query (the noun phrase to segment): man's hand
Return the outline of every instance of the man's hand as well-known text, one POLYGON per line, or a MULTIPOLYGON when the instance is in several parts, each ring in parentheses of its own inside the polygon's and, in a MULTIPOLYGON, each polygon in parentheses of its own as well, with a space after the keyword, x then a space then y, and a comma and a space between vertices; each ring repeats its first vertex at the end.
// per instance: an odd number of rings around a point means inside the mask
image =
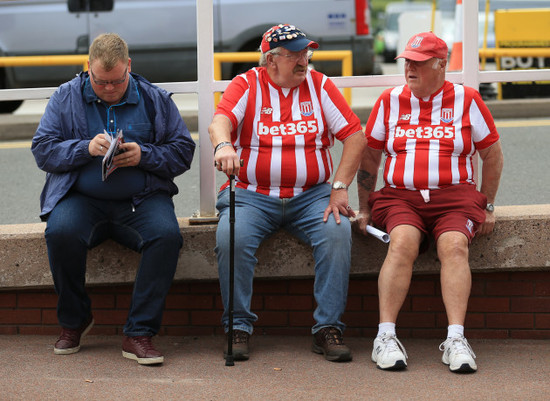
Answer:
POLYGON ((110 146, 110 142, 105 138, 105 134, 101 133, 95 136, 89 143, 89 152, 91 156, 104 156, 110 146))
POLYGON ((485 221, 480 227, 477 233, 480 235, 486 235, 491 234, 493 230, 495 225, 496 218, 495 217, 494 212, 485 211, 486 217, 485 221))
POLYGON ((355 213, 349 204, 348 199, 348 194, 347 190, 342 189, 338 190, 332 190, 329 202, 329 204, 325 210, 323 220, 325 222, 327 222, 329 215, 333 212, 336 223, 340 224, 341 220, 340 217, 340 213, 348 217, 354 217, 355 213))
POLYGON ((141 147, 135 142, 126 142, 121 144, 119 148, 123 151, 117 155, 113 159, 113 163, 118 167, 125 167, 136 166, 140 164, 141 158, 141 147))
POLYGON ((238 175, 240 170, 241 163, 237 154, 232 146, 223 146, 215 153, 214 157, 215 161, 215 165, 218 171, 222 171, 228 175, 238 175))
POLYGON ((363 235, 367 235, 366 231, 366 227, 371 221, 371 216, 370 212, 362 211, 360 211, 357 215, 354 221, 352 221, 352 228, 354 231, 363 235))

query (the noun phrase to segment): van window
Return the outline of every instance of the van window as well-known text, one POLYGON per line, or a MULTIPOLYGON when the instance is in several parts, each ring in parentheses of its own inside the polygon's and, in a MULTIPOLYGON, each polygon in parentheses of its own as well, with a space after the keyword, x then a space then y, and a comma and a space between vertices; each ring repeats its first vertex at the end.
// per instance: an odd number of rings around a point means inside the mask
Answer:
POLYGON ((105 11, 111 11, 113 8, 113 0, 68 0, 68 10, 71 12, 79 12, 90 11, 94 12, 105 11))

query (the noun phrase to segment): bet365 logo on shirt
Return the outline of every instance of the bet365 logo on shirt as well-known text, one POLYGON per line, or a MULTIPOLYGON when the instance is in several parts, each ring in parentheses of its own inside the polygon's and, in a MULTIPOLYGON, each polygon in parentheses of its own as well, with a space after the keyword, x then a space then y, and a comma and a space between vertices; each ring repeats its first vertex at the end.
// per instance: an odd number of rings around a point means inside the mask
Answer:
POLYGON ((412 139, 454 139, 455 135, 455 126, 417 126, 406 128, 400 126, 396 126, 395 131, 394 137, 399 138, 404 137, 412 139))
POLYGON ((257 131, 258 135, 269 135, 273 136, 290 135, 318 134, 318 125, 317 120, 308 120, 306 121, 300 121, 284 123, 278 122, 258 122, 257 131))

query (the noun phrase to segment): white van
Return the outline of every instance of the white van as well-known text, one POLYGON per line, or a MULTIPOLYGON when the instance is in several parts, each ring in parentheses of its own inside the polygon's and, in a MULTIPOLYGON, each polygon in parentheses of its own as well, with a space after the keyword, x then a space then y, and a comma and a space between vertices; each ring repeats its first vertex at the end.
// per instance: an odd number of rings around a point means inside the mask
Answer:
MULTIPOLYGON (((116 32, 128 42, 133 70, 153 82, 173 82, 197 80, 196 32, 196 0, 30 0, 4 1, 0 2, 0 56, 21 56, 75 54, 87 54, 91 40, 101 33, 116 32)), ((269 0, 213 0, 214 34, 214 48, 216 52, 254 51, 258 49, 262 34, 271 26, 281 23, 290 23, 300 28, 312 39, 318 42, 321 50, 338 50, 351 49, 353 53, 353 70, 356 75, 375 74, 373 39, 369 30, 370 0, 280 0, 276 2, 269 0)), ((0 88, 11 88, 56 86, 73 77, 82 68, 77 66, 33 67, 0 68, 0 88)), ((341 67, 337 61, 316 62, 315 67, 329 75, 341 75, 341 67)), ((242 65, 225 65, 223 79, 229 79, 241 70, 242 65)), ((0 111, 11 112, 20 102, 0 102, 0 111)))

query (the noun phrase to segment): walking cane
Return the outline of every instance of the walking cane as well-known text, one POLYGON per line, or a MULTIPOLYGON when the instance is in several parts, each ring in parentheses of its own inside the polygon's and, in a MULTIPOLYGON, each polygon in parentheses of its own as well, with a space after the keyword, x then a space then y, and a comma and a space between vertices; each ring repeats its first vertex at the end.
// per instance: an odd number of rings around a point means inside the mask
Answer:
POLYGON ((229 274, 229 285, 228 316, 229 320, 228 341, 228 350, 227 352, 225 366, 234 366, 233 347, 232 348, 233 338, 233 331, 234 287, 234 251, 235 243, 234 245, 235 227, 235 175, 231 174, 229 178, 230 180, 230 212, 229 216, 230 230, 230 251, 229 274))

